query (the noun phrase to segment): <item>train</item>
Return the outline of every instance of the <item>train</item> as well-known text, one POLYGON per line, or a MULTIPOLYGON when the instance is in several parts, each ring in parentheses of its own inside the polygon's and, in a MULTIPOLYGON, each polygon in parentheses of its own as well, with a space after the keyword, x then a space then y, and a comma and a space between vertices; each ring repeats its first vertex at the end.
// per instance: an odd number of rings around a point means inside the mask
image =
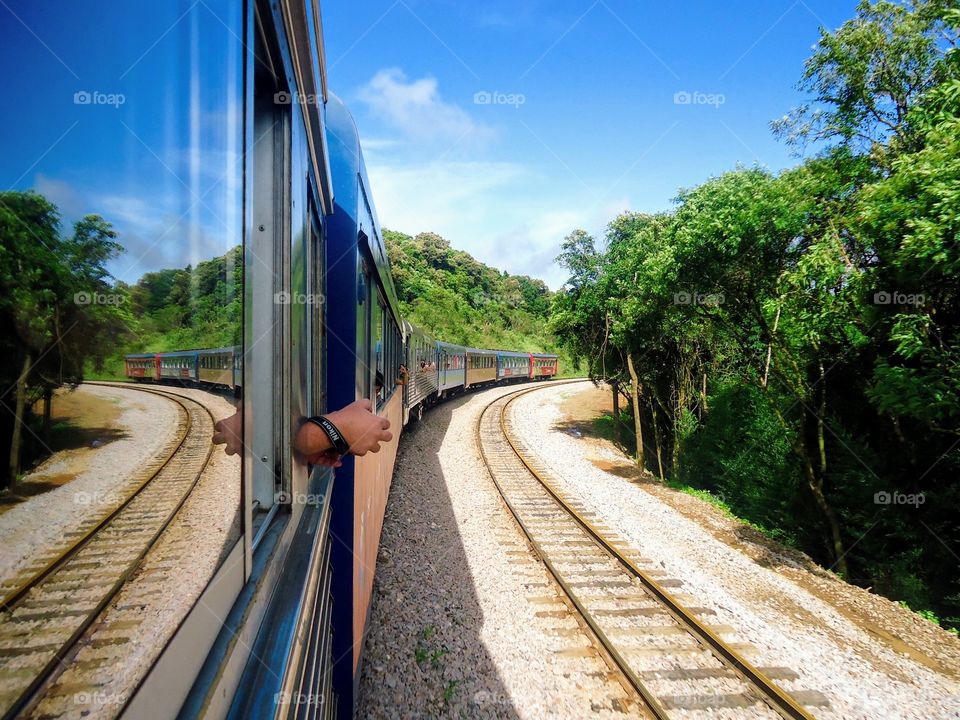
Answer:
MULTIPOLYGON (((522 352, 472 348, 436 340, 404 319, 403 324, 403 368, 406 372, 403 400, 403 424, 407 425, 411 418, 422 420, 424 411, 440 400, 470 389, 477 389, 485 386, 525 380, 546 380, 557 376, 560 360, 555 354, 522 352)), ((243 369, 243 348, 238 346, 149 353, 129 354, 125 356, 125 377, 136 382, 171 382, 181 385, 225 389, 238 397, 242 395, 243 369)))
MULTIPOLYGON (((240 532, 200 596, 122 709, 123 717, 298 718, 354 718, 381 531, 401 431, 439 401, 480 387, 553 378, 560 370, 554 354, 468 347, 439 339, 402 317, 356 125, 345 103, 328 90, 319 0, 247 0, 188 12, 191 30, 155 47, 144 61, 167 73, 170 97, 180 91, 189 116, 223 124, 223 150, 227 179, 215 179, 217 191, 239 193, 219 203, 210 195, 182 191, 182 207, 204 206, 234 218, 242 239, 242 342, 233 346, 126 355, 125 374, 133 382, 169 383, 224 391, 232 395, 242 421, 240 532), (347 456, 337 470, 309 464, 292 450, 291 436, 300 421, 365 398, 390 422, 394 439, 363 457, 347 456), (197 83, 181 83, 176 69, 190 66, 197 83), (221 107, 194 111, 194 105, 219 99, 221 107)), ((180 19, 163 4, 111 15, 110 31, 118 38, 138 28, 176 26, 180 19)), ((169 134, 193 143, 179 125, 169 134)), ((144 68, 143 83, 156 82, 144 68)), ((142 114, 129 122, 151 120, 142 114)))

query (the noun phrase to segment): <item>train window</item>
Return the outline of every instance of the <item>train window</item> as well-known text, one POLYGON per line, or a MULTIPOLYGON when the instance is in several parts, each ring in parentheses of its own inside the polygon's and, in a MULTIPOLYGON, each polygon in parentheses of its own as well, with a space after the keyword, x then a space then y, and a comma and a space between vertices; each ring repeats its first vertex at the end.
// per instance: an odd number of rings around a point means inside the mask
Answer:
POLYGON ((309 391, 310 403, 313 415, 320 414, 326 411, 326 404, 324 380, 324 370, 322 359, 326 358, 325 294, 326 290, 324 283, 324 245, 319 216, 312 198, 313 193, 308 193, 309 198, 310 247, 312 272, 308 278, 310 293, 316 300, 310 307, 308 335, 312 343, 311 355, 314 359, 309 391))
POLYGON ((371 325, 373 336, 373 353, 370 363, 375 375, 375 388, 377 407, 381 406, 385 398, 384 351, 384 328, 385 302, 380 291, 376 289, 376 302, 371 305, 372 319, 371 325))
POLYGON ((365 306, 358 309, 357 318, 358 325, 357 329, 358 387, 361 397, 373 399, 373 366, 371 362, 372 348, 371 332, 372 314, 373 297, 372 276, 365 259, 361 264, 359 282, 361 289, 359 304, 365 306))

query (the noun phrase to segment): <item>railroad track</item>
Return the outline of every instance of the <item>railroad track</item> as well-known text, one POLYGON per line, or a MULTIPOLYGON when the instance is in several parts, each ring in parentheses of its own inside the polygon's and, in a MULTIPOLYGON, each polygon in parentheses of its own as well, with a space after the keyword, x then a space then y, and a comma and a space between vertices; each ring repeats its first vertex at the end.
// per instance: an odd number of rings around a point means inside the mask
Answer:
POLYGON ((200 403, 182 396, 152 388, 136 387, 138 391, 159 395, 177 404, 179 421, 174 439, 140 477, 115 491, 128 493, 109 514, 77 530, 70 545, 47 558, 5 592, 0 615, 0 655, 5 669, 0 678, 0 715, 5 720, 29 710, 45 689, 61 674, 78 642, 128 580, 193 490, 210 457, 214 418, 200 403))
POLYGON ((743 655, 747 648, 722 639, 735 629, 708 625, 697 616, 713 614, 708 608, 685 608, 668 588, 680 585, 651 560, 640 557, 604 535, 604 529, 575 502, 565 498, 542 463, 511 431, 509 407, 516 399, 541 388, 527 388, 497 399, 484 409, 477 426, 479 446, 490 474, 511 513, 603 657, 655 718, 746 716, 811 720, 813 716, 807 706, 825 705, 825 698, 816 691, 785 692, 774 680, 793 681, 798 676, 787 668, 757 668, 743 655))

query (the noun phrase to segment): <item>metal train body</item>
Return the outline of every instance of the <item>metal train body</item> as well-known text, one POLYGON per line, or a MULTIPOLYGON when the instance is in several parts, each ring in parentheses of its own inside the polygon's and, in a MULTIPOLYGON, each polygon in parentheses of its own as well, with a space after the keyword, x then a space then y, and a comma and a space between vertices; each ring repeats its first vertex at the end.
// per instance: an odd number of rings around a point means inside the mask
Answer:
POLYGON ((241 345, 228 347, 168 352, 133 354, 125 356, 125 373, 128 378, 139 381, 174 381, 183 384, 194 384, 236 389, 242 387, 242 363, 243 355, 241 345))
POLYGON ((124 710, 126 717, 353 718, 381 529, 402 427, 441 399, 470 389, 555 375, 557 356, 463 347, 434 338, 401 317, 355 124, 343 103, 327 92, 319 0, 246 0, 242 21, 244 94, 243 205, 244 300, 242 346, 128 355, 125 372, 130 379, 235 390, 243 424, 241 539, 230 550, 200 598, 124 710), (304 418, 338 408, 361 398, 370 398, 377 413, 389 419, 395 438, 377 453, 346 458, 336 471, 309 465, 292 451, 292 435, 304 418))

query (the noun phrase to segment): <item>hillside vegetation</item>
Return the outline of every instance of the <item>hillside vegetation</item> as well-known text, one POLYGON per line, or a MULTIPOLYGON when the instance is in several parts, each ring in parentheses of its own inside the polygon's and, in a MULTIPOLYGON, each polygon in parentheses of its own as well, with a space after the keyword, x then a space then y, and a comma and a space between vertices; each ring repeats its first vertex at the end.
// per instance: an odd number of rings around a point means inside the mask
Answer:
MULTIPOLYGON (((385 229, 384 234, 402 314, 409 320, 439 339, 476 347, 544 352, 557 352, 557 343, 547 326, 553 294, 541 280, 523 276, 513 276, 479 262, 467 253, 452 248, 447 240, 434 233, 423 233, 413 236, 385 229)), ((566 369, 561 358, 561 369, 566 369)))

